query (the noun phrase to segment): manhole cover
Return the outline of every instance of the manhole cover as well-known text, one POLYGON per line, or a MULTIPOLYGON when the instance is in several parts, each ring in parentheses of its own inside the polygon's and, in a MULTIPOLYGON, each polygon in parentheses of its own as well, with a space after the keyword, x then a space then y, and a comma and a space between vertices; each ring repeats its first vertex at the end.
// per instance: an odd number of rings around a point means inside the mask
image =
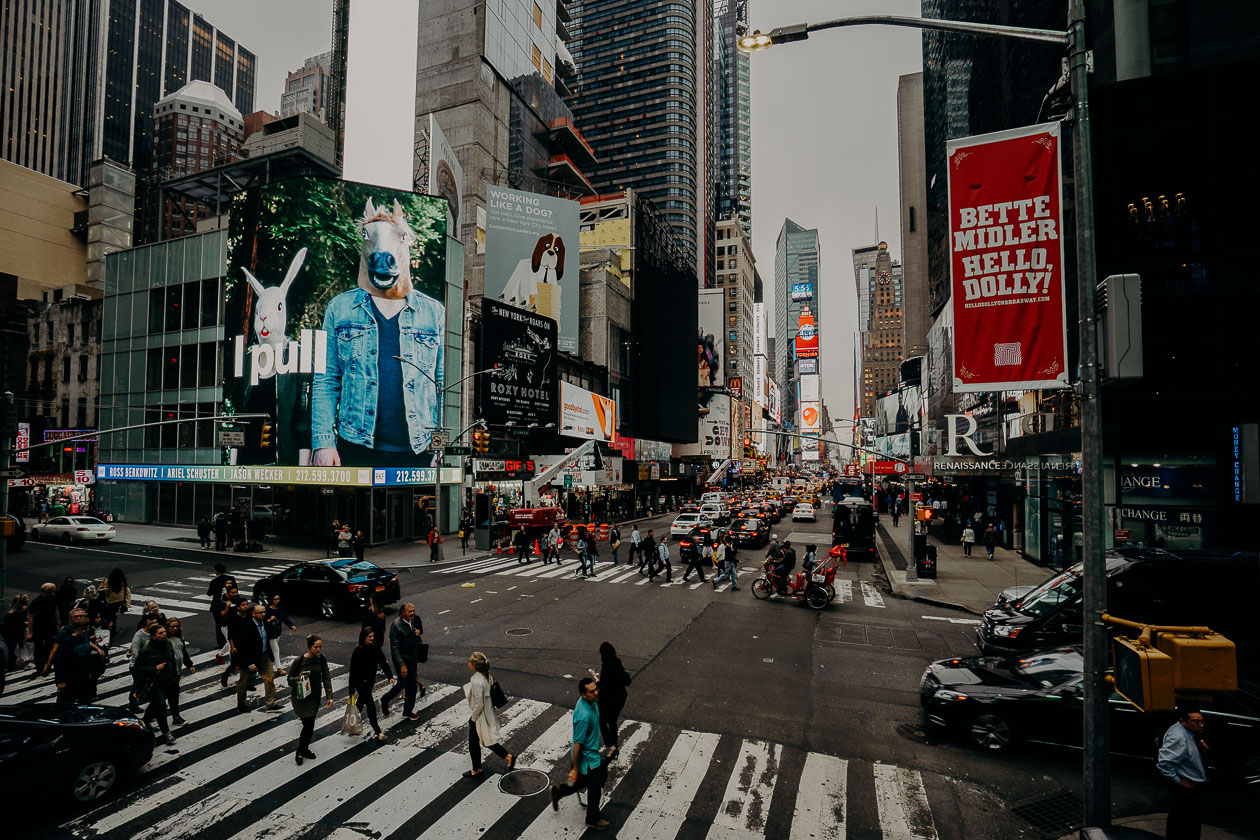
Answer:
POLYGON ((514 628, 506 631, 506 634, 512 636, 524 636, 532 634, 532 629, 524 628, 514 628))
POLYGON ((549 777, 540 770, 532 769, 516 769, 502 776, 499 782, 499 790, 506 794, 522 797, 535 795, 548 789, 550 782, 549 777))
POLYGON ((928 739, 924 730, 921 726, 905 723, 896 725, 895 730, 898 735, 908 740, 923 744, 928 743, 928 739))
POLYGON ((1048 836, 1058 837, 1084 825, 1084 815, 1083 802, 1079 796, 1071 791, 1061 790, 1024 799, 1009 806, 1008 810, 1017 817, 1048 836))

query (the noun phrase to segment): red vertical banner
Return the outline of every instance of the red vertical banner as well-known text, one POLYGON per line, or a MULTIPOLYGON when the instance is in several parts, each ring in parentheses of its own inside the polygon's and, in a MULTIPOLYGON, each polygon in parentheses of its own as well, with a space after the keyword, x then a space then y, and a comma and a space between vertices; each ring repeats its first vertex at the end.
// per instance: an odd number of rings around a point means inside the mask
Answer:
POLYGON ((1069 388, 1062 231, 1061 159, 1059 123, 1049 123, 947 142, 950 212, 951 294, 954 322, 954 392, 1069 388))

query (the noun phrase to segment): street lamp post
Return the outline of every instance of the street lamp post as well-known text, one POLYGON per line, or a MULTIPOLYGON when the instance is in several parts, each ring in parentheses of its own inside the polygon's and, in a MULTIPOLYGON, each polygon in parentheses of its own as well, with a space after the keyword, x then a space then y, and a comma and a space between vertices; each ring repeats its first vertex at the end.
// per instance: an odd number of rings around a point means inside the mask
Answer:
POLYGON ((1106 607, 1106 575, 1103 534, 1102 424, 1100 400, 1101 395, 1096 324, 1096 274, 1092 182, 1091 126, 1088 96, 1089 53, 1086 47, 1085 0, 1068 0, 1067 31, 1047 30, 960 21, 885 15, 854 16, 815 24, 798 24, 740 36, 737 47, 746 52, 762 51, 773 45, 805 40, 811 32, 849 26, 886 25, 991 36, 1026 41, 1061 44, 1067 48, 1070 88, 1073 95, 1073 151, 1076 221, 1082 457, 1083 572, 1085 624, 1084 641, 1085 674, 1083 719, 1085 815, 1087 826, 1110 826, 1109 733, 1107 723, 1110 688, 1106 682, 1108 664, 1107 631, 1101 617, 1106 607))

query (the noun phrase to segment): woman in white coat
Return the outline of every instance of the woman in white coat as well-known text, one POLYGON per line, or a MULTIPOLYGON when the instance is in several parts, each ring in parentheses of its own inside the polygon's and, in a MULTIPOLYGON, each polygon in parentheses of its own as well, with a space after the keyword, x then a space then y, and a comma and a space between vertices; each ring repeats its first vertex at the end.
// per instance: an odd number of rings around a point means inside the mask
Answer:
POLYGON ((497 717, 491 697, 491 680, 489 662, 483 652, 473 652, 468 663, 469 670, 473 672, 470 682, 463 687, 470 711, 469 732, 469 751, 473 769, 464 773, 464 777, 474 778, 482 775, 481 751, 484 746, 507 763, 509 772, 514 768, 515 756, 507 753, 506 749, 499 744, 500 735, 497 717))

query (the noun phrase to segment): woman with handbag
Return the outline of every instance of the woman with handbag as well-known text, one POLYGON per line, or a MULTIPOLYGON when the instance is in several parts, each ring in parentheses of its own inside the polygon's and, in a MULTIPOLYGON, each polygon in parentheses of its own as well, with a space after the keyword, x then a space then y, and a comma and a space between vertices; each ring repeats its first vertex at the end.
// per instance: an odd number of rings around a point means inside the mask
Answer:
POLYGON ((138 701, 148 700, 148 706, 142 719, 147 726, 156 718, 162 735, 160 741, 166 745, 172 745, 176 742, 170 732, 167 717, 167 693, 170 687, 178 678, 179 663, 175 651, 167 638, 167 628, 159 624, 153 624, 148 628, 149 641, 139 652, 134 662, 134 672, 137 687, 135 693, 138 701))
POLYGON ((376 703, 372 695, 378 667, 392 685, 396 682, 384 656, 382 647, 376 644, 376 631, 371 625, 364 625, 360 632, 358 645, 352 653, 350 665, 350 690, 356 706, 364 711, 378 741, 383 742, 388 739, 382 732, 377 720, 376 703))
POLYGON ((591 670, 592 677, 596 679, 599 689, 599 721, 604 743, 607 748, 607 758, 612 759, 618 748, 617 723, 627 699, 627 688, 631 683, 632 679, 622 664, 613 646, 605 641, 600 645, 601 669, 598 673, 591 670))
POLYGON ((131 592, 125 575, 120 568, 114 568, 107 577, 104 589, 104 596, 106 607, 105 617, 111 632, 110 644, 113 645, 117 632, 117 615, 128 610, 131 604, 131 592))
POLYGON ((514 769, 515 756, 510 754, 499 744, 500 734, 492 693, 493 679, 490 674, 490 664, 484 653, 478 651, 471 655, 468 664, 469 670, 473 672, 470 682, 463 687, 470 711, 469 730, 469 750, 473 769, 464 773, 463 777, 472 778, 480 776, 483 772, 481 761, 481 748, 487 748, 507 763, 509 773, 514 769))
POLYGON ((292 702, 295 713, 301 722, 301 731, 295 758, 296 764, 301 765, 304 759, 315 759, 316 755, 309 749, 313 735, 315 720, 320 708, 321 688, 327 695, 326 707, 331 708, 333 704, 333 693, 328 663, 322 653, 322 637, 317 634, 306 636, 307 652, 295 659, 288 670, 287 678, 292 690, 292 702))

